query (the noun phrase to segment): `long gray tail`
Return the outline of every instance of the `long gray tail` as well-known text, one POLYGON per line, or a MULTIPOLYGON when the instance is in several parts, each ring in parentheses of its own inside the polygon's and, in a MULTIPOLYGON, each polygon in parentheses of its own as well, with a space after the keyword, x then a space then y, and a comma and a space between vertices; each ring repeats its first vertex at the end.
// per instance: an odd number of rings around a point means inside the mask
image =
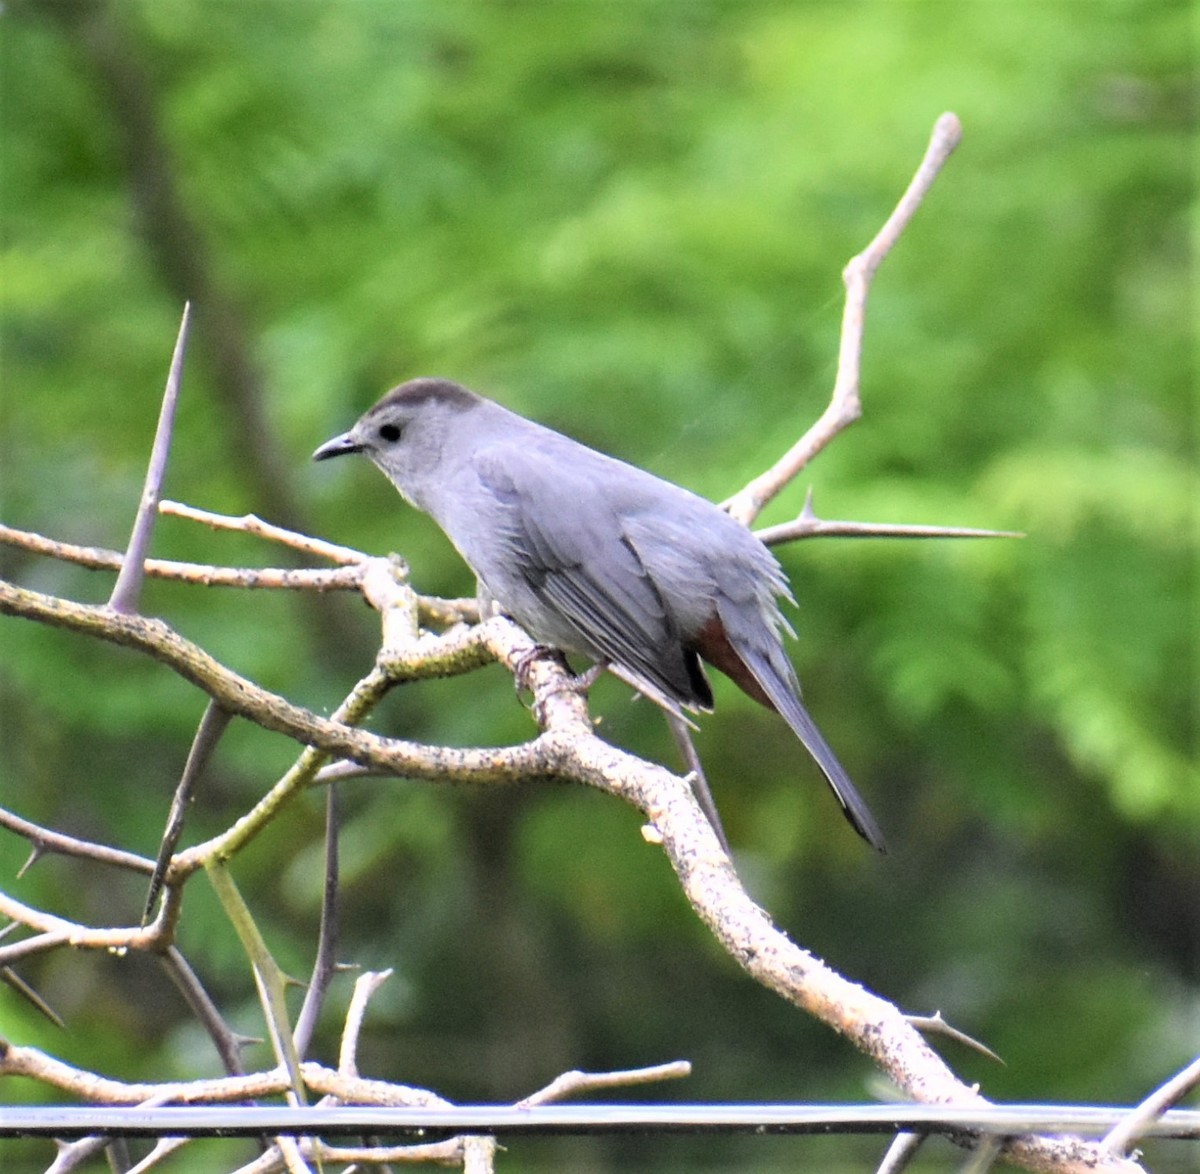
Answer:
POLYGON ((865 802, 799 698, 790 672, 784 677, 768 659, 760 654, 742 649, 744 662, 778 711, 821 769, 840 804, 847 819, 854 828, 872 847, 881 852, 887 851, 883 834, 865 802))

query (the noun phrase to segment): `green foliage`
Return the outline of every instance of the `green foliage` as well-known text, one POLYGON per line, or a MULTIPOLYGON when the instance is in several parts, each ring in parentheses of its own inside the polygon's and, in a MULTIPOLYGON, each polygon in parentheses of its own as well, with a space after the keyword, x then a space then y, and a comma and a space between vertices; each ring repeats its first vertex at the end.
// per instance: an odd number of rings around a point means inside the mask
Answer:
MULTIPOLYGON (((811 708, 887 828, 893 856, 867 860, 781 724, 723 685, 700 745, 746 876, 796 938, 913 1010, 937 1008, 1011 1060, 976 1077, 1013 1098, 1136 1097, 1188 1052, 1177 1020, 1197 996, 1199 784, 1195 760, 1195 431, 1190 380, 1188 7, 1174 3, 587 3, 221 4, 133 0, 100 12, 100 38, 86 7, 11 3, 0 18, 4 158, 0 502, 6 523, 77 541, 119 547, 127 537, 180 309, 179 258, 185 251, 210 279, 184 386, 169 495, 235 514, 265 510, 260 466, 238 457, 248 420, 224 391, 206 311, 227 298, 243 328, 286 492, 315 532, 369 550, 403 552, 419 590, 466 595, 473 585, 448 543, 364 464, 309 465, 308 454, 390 385, 418 373, 451 375, 569 433, 720 499, 780 453, 822 409, 833 381, 843 265, 883 224, 943 108, 963 118, 966 140, 875 284, 868 320, 861 422, 825 452, 809 474, 822 516, 1018 528, 1024 541, 965 544, 826 540, 780 550, 799 599, 797 660, 811 708), (157 239, 137 195, 108 61, 143 86, 166 151, 151 172, 175 185, 198 239, 157 239)), ((697 1058, 686 1098, 861 1096, 867 1065, 739 977, 691 923, 666 867, 630 816, 594 796, 552 787, 495 796, 377 780, 348 789, 343 957, 399 970, 364 1044, 382 1076, 433 1084, 447 1096, 512 1099, 566 1068, 697 1058)), ((8 619, 0 652, 0 788, 6 805, 32 818, 150 853, 203 701, 156 666, 8 619)), ((375 620, 364 607, 161 586, 152 607, 235 669, 326 712, 370 662, 375 620)), ((105 1027, 133 967, 50 957, 22 969, 73 1021, 70 1039, 52 1037, 0 986, 3 1030, 126 1078, 216 1066, 183 1012, 129 1028, 136 1050, 105 1027)), ((236 878, 273 951, 303 972, 319 906, 319 800, 237 860, 236 878)), ((516 740, 533 728, 499 672, 390 697, 376 728, 451 744, 516 740)), ((219 753, 187 834, 218 828, 270 785, 291 750, 244 732, 219 753)), ((249 979, 216 911, 202 904, 184 948, 252 1033, 249 979)), ((278 563, 279 551, 168 521, 154 553, 203 561, 278 563)), ((606 685, 596 704, 614 741, 673 762, 655 713, 606 685)), ((18 882, 4 841, 4 889, 70 911, 95 874, 49 861, 18 882)), ((0 551, 5 577, 77 598, 103 599, 109 581, 0 551)), ((785 520, 802 504, 799 484, 763 520, 785 520)), ((749 1170, 763 1151, 731 1143, 729 1162, 749 1170)), ((132 920, 142 895, 120 895, 132 920)))

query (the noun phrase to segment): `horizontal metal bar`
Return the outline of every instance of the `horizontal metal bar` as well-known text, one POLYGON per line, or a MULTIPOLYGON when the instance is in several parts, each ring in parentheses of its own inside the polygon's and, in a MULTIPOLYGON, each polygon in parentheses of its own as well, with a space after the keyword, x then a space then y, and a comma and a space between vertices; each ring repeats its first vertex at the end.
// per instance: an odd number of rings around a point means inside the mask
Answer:
MULTIPOLYGON (((905 1131, 924 1133, 1059 1134, 1102 1136, 1133 1109, 1125 1106, 1007 1105, 984 1109, 960 1109, 931 1105, 822 1106, 781 1104, 712 1104, 686 1105, 604 1104, 541 1106, 527 1109, 488 1105, 423 1108, 349 1106, 305 1108, 207 1105, 166 1107, 66 1106, 0 1106, 0 1136, 34 1135, 67 1138, 94 1135, 160 1136, 240 1136, 270 1134, 395 1137, 426 1141, 462 1134, 516 1135, 631 1132, 882 1133, 905 1131)), ((1172 1110, 1146 1128, 1144 1136, 1200 1139, 1200 1110, 1172 1110)))

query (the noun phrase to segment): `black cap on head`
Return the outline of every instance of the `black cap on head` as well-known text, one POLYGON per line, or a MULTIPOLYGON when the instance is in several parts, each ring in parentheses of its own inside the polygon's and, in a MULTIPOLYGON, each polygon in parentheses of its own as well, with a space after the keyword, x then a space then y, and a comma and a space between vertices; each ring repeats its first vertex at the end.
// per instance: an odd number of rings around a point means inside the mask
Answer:
POLYGON ((480 402, 480 397, 463 386, 448 379, 432 377, 423 377, 408 381, 388 391, 375 406, 373 410, 394 404, 415 406, 427 401, 435 401, 460 409, 466 409, 480 402))

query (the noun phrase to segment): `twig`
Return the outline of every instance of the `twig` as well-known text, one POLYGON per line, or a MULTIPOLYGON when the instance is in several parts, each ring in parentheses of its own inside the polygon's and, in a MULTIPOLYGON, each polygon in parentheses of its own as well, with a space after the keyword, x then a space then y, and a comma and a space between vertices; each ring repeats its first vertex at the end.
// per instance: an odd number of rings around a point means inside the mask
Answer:
POLYGON ((1119 1155, 1129 1152, 1136 1140, 1149 1125, 1200 1083, 1200 1055, 1187 1066, 1157 1089, 1137 1106, 1132 1112, 1104 1137, 1100 1146, 1111 1153, 1119 1155))
POLYGON ((338 842, 340 831, 338 800, 341 791, 336 784, 330 784, 326 796, 325 862, 323 893, 316 953, 309 983, 293 1035, 295 1052, 302 1059, 307 1052, 325 996, 337 967, 336 956, 338 949, 338 898, 339 875, 338 842))
POLYGON ((296 1138, 289 1135, 280 1135, 275 1138, 275 1143, 284 1160, 284 1165, 289 1174, 312 1174, 312 1170, 305 1160, 296 1138))
POLYGON ((129 615, 137 613, 144 579, 144 565, 157 514, 168 462, 176 409, 191 320, 191 301, 185 304, 167 380, 141 499, 122 566, 108 604, 116 612, 129 615))
MULTIPOLYGON (((237 568, 170 560, 146 559, 144 571, 150 577, 191 583, 208 587, 231 587, 247 589, 324 590, 358 590, 360 583, 361 565, 349 564, 330 569, 262 568, 237 568)), ((21 530, 0 523, 0 543, 93 570, 120 572, 125 556, 118 551, 57 541, 35 533, 21 530)))
POLYGON ((72 941, 72 934, 65 930, 45 932, 4 947, 0 948, 0 965, 6 968, 24 959, 69 945, 72 941))
POLYGON ((682 758, 687 775, 697 800, 711 824, 724 851, 731 855, 729 843, 703 765, 691 734, 692 725, 682 714, 663 709, 663 714, 682 758))
POLYGON ((122 850, 84 840, 42 827, 0 807, 0 825, 29 840, 40 853, 49 852, 89 859, 116 867, 149 875, 153 873, 154 862, 144 857, 122 850))
POLYGON ((127 1174, 143 1174, 188 1144, 191 1139, 178 1137, 163 1137, 157 1141, 152 1150, 140 1161, 129 1170, 127 1174))
MULTIPOLYGON (((301 1137, 296 1140, 302 1154, 320 1163, 352 1163, 376 1165, 399 1164, 436 1164, 459 1167, 463 1162, 463 1138, 453 1138, 437 1143, 404 1145, 358 1146, 333 1145, 315 1138, 301 1137)), ((269 1174, 284 1167, 277 1149, 273 1148, 260 1158, 237 1169, 233 1174, 269 1174)))
POLYGON ((203 773, 233 715, 214 701, 209 700, 196 733, 170 808, 166 825, 150 882, 142 916, 142 925, 149 921, 172 855, 179 840, 194 787, 203 773))
POLYGON ((241 1059, 241 1046, 249 1040, 234 1031, 228 1024, 180 950, 173 945, 159 957, 163 967, 211 1038, 228 1075, 237 1076, 245 1074, 241 1059))
MULTIPOLYGON (((82 1138, 74 1142, 60 1145, 55 1161, 47 1168, 46 1174, 67 1174, 98 1153, 117 1143, 124 1143, 125 1139, 102 1135, 82 1138)), ((169 1102, 170 1098, 161 1095, 149 1098, 139 1107, 145 1108, 159 1107, 169 1102)), ((112 1168, 129 1172, 130 1168, 128 1161, 124 1161, 112 1168)), ((114 1154, 110 1151, 109 1157, 111 1162, 114 1154)))
MULTIPOLYGON (((157 948, 162 942, 162 915, 152 926, 140 927, 90 928, 30 907, 0 891, 0 915, 39 931, 48 938, 57 938, 53 945, 69 944, 74 947, 102 949, 124 948, 143 949, 157 948)), ((0 965, 12 960, 8 953, 28 944, 23 942, 0 951, 0 965)))
POLYGON ((357 1062, 357 1047, 368 1003, 373 995, 394 972, 390 969, 377 972, 366 972, 360 975, 356 981, 344 1024, 338 1062, 338 1072, 350 1077, 358 1077, 357 1062))
POLYGON ((364 553, 344 546, 300 534, 292 530, 269 523, 252 514, 239 517, 214 513, 169 500, 163 500, 158 507, 160 513, 202 523, 210 528, 250 534, 275 542, 289 548, 322 558, 340 565, 353 565, 364 562, 367 557, 364 553))
POLYGON ((979 528, 908 524, 875 523, 848 521, 817 521, 813 523, 796 520, 760 529, 756 534, 765 545, 771 546, 802 539, 818 537, 844 537, 943 539, 1023 538, 1027 535, 1022 532, 979 528))
POLYGON ((749 527, 763 508, 838 434, 861 416, 860 383, 861 353, 867 303, 871 282, 880 264, 893 247, 929 191, 938 174, 961 139, 961 125, 955 114, 945 113, 937 120, 925 156, 896 208, 867 248, 848 263, 843 273, 846 295, 839 348, 838 369, 831 400, 823 414, 794 446, 768 470, 757 477, 724 504, 731 514, 749 527))
POLYGON ((687 1061, 677 1061, 631 1070, 596 1073, 590 1073, 576 1070, 563 1073, 542 1089, 516 1103, 518 1108, 528 1108, 561 1100, 567 1097, 600 1089, 624 1087, 684 1078, 692 1074, 692 1065, 687 1061))
POLYGON ((76 1169, 83 1163, 104 1150, 110 1144, 110 1139, 102 1135, 83 1138, 69 1144, 60 1144, 54 1160, 45 1170, 45 1174, 67 1174, 76 1169))
MULTIPOLYGON (((0 582, 0 613, 18 615, 143 651, 171 667, 227 709, 319 750, 301 760, 252 811, 221 835, 179 854, 172 863, 168 883, 202 866, 209 854, 233 854, 263 828, 279 807, 307 785, 325 754, 388 767, 393 774, 414 778, 509 784, 516 778, 548 777, 554 770, 537 741, 505 748, 460 750, 384 738, 345 724, 357 717, 340 709, 332 721, 306 710, 232 672, 160 620, 114 613, 110 609, 83 605, 0 582)), ((479 627, 454 629, 441 637, 427 637, 428 658, 410 667, 409 676, 444 676, 473 668, 495 657, 491 644, 502 630, 519 634, 523 648, 532 645, 509 621, 494 619, 479 627)), ((351 709, 367 710, 391 683, 388 674, 376 671, 360 682, 360 693, 351 709)))
POLYGON ((206 862, 207 875, 241 943, 250 965, 272 1048, 279 1064, 287 1070, 290 1080, 288 1102, 298 1107, 306 1104, 305 1090, 289 1021, 285 993, 287 978, 269 950, 224 861, 214 857, 206 862))
POLYGON ((900 1132, 894 1138, 875 1174, 899 1174, 908 1167, 927 1138, 926 1134, 911 1132, 900 1132))
MULTIPOLYGON (((374 563, 382 560, 360 555, 360 560, 330 569, 228 567, 170 560, 148 559, 144 565, 147 576, 211 587, 226 587, 255 590, 266 589, 321 592, 340 590, 362 590, 363 580, 374 563)), ((0 543, 75 564, 90 570, 120 571, 124 557, 121 552, 57 541, 38 534, 13 528, 0 523, 0 543)), ((479 617, 477 601, 472 598, 447 599, 417 594, 416 599, 421 621, 443 628, 462 622, 478 623, 479 617)))
POLYGON ((813 537, 967 538, 1021 538, 1026 536, 1020 532, 973 528, 825 520, 816 516, 812 505, 813 495, 810 487, 801 512, 793 521, 756 530, 755 534, 764 544, 770 546, 813 537))
POLYGON ((32 1006, 46 1018, 60 1028, 65 1028, 65 1022, 37 991, 8 966, 0 966, 0 980, 23 997, 32 1006))
MULTIPOLYGON (((189 1081, 129 1083, 105 1077, 71 1066, 38 1049, 14 1045, 0 1038, 0 1076, 22 1076, 97 1105, 134 1106, 153 1098, 180 1105, 234 1104, 287 1092, 290 1086, 288 1074, 281 1068, 246 1075, 189 1081)), ((306 1087, 319 1094, 336 1096, 343 1104, 428 1108, 449 1108, 449 1102, 424 1089, 388 1082, 347 1076, 321 1064, 306 1062, 301 1067, 306 1087)))

